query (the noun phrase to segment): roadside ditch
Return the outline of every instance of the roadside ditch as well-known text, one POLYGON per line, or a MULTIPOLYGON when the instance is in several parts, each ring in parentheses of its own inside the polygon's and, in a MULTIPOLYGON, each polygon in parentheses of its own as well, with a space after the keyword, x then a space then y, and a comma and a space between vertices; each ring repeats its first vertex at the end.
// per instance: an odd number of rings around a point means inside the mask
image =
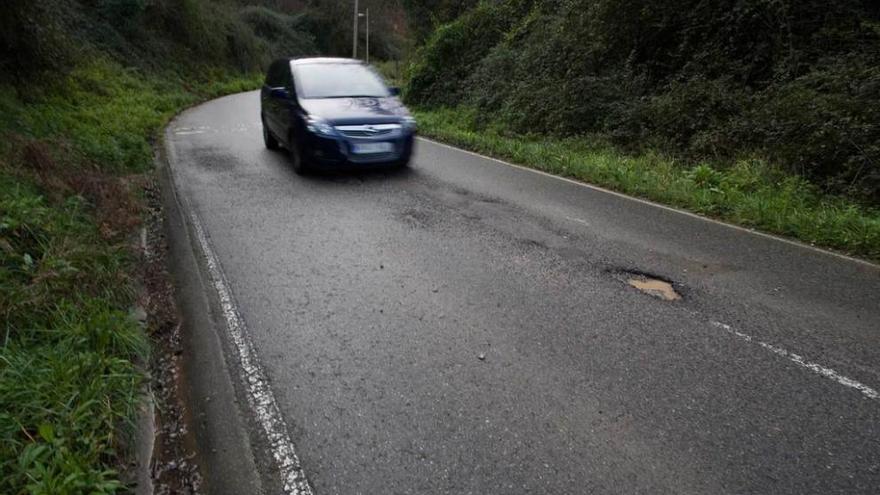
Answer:
POLYGON ((151 180, 145 187, 146 217, 140 235, 140 247, 143 262, 141 277, 142 288, 138 301, 139 309, 152 345, 152 351, 149 362, 149 377, 147 395, 138 424, 136 490, 136 495, 165 494, 202 494, 202 479, 192 427, 192 419, 185 404, 181 335, 181 316, 174 297, 174 287, 168 268, 169 250, 160 189, 156 180, 151 180))

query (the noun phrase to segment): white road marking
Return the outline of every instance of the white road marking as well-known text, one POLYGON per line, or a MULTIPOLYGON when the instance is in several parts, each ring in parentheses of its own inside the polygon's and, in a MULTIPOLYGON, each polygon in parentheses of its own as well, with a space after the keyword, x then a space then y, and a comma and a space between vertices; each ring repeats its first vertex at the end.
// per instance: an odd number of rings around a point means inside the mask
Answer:
POLYGON ((195 127, 177 127, 173 129, 174 135, 185 135, 202 134, 207 132, 212 129, 208 126, 197 126, 195 127))
POLYGON ((585 220, 578 218, 566 216, 565 218, 568 220, 583 224, 584 225, 588 226, 591 224, 585 220))
MULTIPOLYGON (((249 338, 246 324, 238 311, 221 266, 211 247, 203 227, 196 213, 191 213, 191 219, 198 243, 205 257, 211 281, 219 297, 228 332, 237 351, 245 376, 248 403, 254 412, 270 446, 271 452, 284 483, 284 494, 289 495, 314 495, 302 468, 279 408, 249 338)), ((797 242, 718 221, 649 201, 625 195, 596 186, 521 166, 424 138, 419 139, 506 165, 635 201, 721 225, 863 264, 876 268, 875 264, 836 253, 815 248, 797 242)), ((870 399, 880 399, 878 391, 859 382, 844 376, 831 369, 806 361, 803 357, 773 345, 757 340, 720 322, 712 322, 712 324, 747 342, 754 343, 817 374, 859 391, 870 399)), ((205 131, 180 130, 173 133, 178 135, 197 134, 205 131)), ((572 221, 587 223, 583 219, 567 218, 572 221)))
POLYGON ((205 257, 210 277, 219 297, 228 332, 237 351, 245 376, 244 382, 247 392, 247 399, 268 441, 271 453, 282 478, 286 495, 314 495, 302 468, 276 400, 269 386, 265 374, 259 364, 252 344, 249 338, 246 324, 238 311, 221 266, 211 247, 201 223, 196 214, 192 213, 191 218, 196 237, 205 257))
POLYGON ((840 384, 857 390, 870 399, 880 399, 880 392, 872 388, 857 381, 844 376, 829 368, 807 361, 800 355, 793 353, 774 345, 757 340, 748 335, 736 330, 729 325, 715 321, 711 321, 712 325, 725 331, 747 342, 754 343, 771 352, 787 359, 806 369, 826 378, 830 379, 840 384))
POLYGON ((872 262, 856 258, 840 253, 819 248, 797 241, 705 217, 694 213, 618 192, 595 185, 512 163, 475 152, 453 146, 428 138, 419 136, 418 139, 443 147, 482 158, 491 161, 508 166, 594 190, 639 203, 648 205, 733 229, 761 237, 792 245, 801 248, 853 262, 876 269, 880 269, 880 265, 872 262))

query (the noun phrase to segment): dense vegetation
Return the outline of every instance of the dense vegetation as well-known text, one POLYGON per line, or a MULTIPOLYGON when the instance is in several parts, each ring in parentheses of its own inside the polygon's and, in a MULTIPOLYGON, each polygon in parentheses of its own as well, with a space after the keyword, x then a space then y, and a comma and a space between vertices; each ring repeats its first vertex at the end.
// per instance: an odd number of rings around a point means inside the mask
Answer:
POLYGON ((200 83, 198 90, 185 90, 179 82, 127 73, 120 65, 104 59, 74 69, 25 102, 12 86, 0 88, 0 231, 0 320, 4 337, 0 351, 0 493, 112 493, 121 488, 115 468, 122 440, 138 404, 142 373, 135 364, 144 362, 148 348, 143 329, 129 314, 135 299, 137 257, 132 248, 132 232, 141 222, 141 191, 150 184, 152 134, 177 110, 202 98, 253 87, 253 81, 226 76, 222 83, 200 83))
POLYGON ((215 68, 232 69, 242 72, 260 70, 273 56, 306 54, 316 52, 314 37, 302 27, 305 21, 302 15, 285 13, 262 6, 243 7, 232 1, 182 0, 51 0, 36 2, 28 0, 11 0, 4 3, 0 26, 0 71, 8 77, 28 78, 32 82, 36 73, 48 75, 66 71, 94 57, 109 57, 124 66, 164 71, 186 69, 186 75, 197 74, 196 68, 215 68))
MULTIPOLYGON (((880 205, 880 20, 880 6, 868 1, 815 2, 767 1, 502 0, 479 3, 475 0, 361 0, 362 8, 371 8, 373 58, 404 58, 412 42, 422 45, 407 75, 407 98, 422 106, 422 128, 444 139, 542 168, 880 259, 880 215, 861 205, 880 205)), ((118 470, 125 432, 137 406, 149 341, 141 325, 129 315, 136 298, 137 256, 131 234, 141 224, 144 188, 151 185, 152 151, 159 130, 175 112, 202 99, 255 87, 267 62, 277 56, 313 54, 350 55, 351 1, 343 0, 5 0, 0 7, 0 407, 0 494, 112 493, 125 491, 118 470)))
POLYGON ((256 87, 262 66, 274 56, 317 52, 315 36, 307 29, 305 15, 292 9, 275 10, 269 4, 244 6, 232 1, 182 0, 10 0, 0 6, 0 378, 0 494, 44 494, 113 493, 127 490, 119 474, 127 433, 139 402, 149 339, 131 312, 137 296, 138 258, 133 235, 142 222, 144 189, 152 186, 152 146, 161 127, 176 111, 206 98, 256 87))
MULTIPOLYGON (((136 300, 139 260, 131 240, 142 219, 144 190, 152 187, 153 146, 161 128, 174 113, 205 98, 257 87, 264 67, 275 57, 321 54, 350 55, 351 46, 351 1, 338 0, 6 0, 0 10, 0 339, 0 493, 20 494, 112 493, 125 490, 119 471, 127 431, 139 401, 149 340, 141 325, 129 315, 136 300)), ((406 23, 398 3, 361 0, 362 9, 371 8, 371 51, 374 58, 397 57, 406 42, 406 23)), ((366 31, 362 28, 359 41, 364 47, 366 31)))
MULTIPOLYGON (((441 9, 455 17, 429 34, 410 70, 406 96, 411 103, 429 107, 463 106, 476 109, 477 127, 508 133, 599 137, 628 152, 660 151, 688 165, 707 161, 720 168, 741 158, 758 158, 804 178, 826 193, 846 195, 864 204, 880 205, 880 4, 870 0, 844 0, 833 2, 782 0, 657 0, 502 0, 477 2, 434 1, 441 9)), ((432 29, 438 19, 422 17, 414 32, 432 29)))

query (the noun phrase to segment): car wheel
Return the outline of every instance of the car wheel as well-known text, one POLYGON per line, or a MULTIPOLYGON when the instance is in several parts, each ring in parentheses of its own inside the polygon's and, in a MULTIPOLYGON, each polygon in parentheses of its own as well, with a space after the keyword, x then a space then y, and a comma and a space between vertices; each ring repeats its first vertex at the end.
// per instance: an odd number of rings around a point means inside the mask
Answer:
POLYGON ((272 135, 267 126, 264 119, 262 121, 262 130, 264 143, 266 148, 270 150, 277 150, 279 147, 279 143, 277 139, 272 135))
POLYGON ((304 175, 309 172, 309 168, 306 162, 298 144, 293 136, 290 136, 288 143, 289 154, 291 166, 297 175, 304 175))

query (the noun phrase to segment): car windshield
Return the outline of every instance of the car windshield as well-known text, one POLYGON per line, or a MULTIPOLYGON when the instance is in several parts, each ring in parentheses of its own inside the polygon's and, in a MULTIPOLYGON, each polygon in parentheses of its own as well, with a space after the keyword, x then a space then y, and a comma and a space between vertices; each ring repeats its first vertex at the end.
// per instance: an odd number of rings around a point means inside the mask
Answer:
POLYGON ((356 97, 389 97, 389 90, 380 77, 371 70, 361 64, 337 64, 317 63, 298 65, 294 67, 299 96, 304 99, 323 98, 356 97))

